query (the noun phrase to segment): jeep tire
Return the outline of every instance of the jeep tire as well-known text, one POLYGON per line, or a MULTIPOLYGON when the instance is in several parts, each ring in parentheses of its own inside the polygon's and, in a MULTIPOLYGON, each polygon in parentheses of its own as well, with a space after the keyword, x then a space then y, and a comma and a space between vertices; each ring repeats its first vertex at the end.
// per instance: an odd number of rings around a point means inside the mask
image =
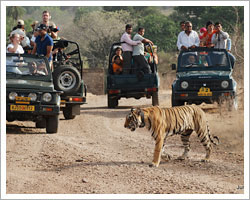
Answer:
POLYGON ((77 116, 75 115, 73 115, 72 108, 72 106, 68 106, 67 104, 67 106, 63 108, 63 113, 64 117, 67 121, 69 119, 73 119, 77 116))
POLYGON ((158 106, 159 104, 159 99, 158 90, 157 92, 153 92, 152 95, 152 105, 154 106, 158 106))
POLYGON ((65 95, 74 95, 78 90, 81 84, 81 76, 79 72, 75 67, 69 66, 60 66, 55 69, 53 73, 53 78, 54 86, 56 90, 63 91, 65 95))
POLYGON ((38 121, 37 120, 35 124, 36 128, 46 128, 46 120, 47 119, 43 118, 42 119, 38 121))
POLYGON ((108 108, 114 108, 118 106, 118 99, 116 98, 111 98, 108 94, 108 100, 107 98, 108 104, 108 108))
POLYGON ((58 129, 59 119, 59 115, 54 115, 50 116, 47 116, 46 119, 46 133, 52 134, 53 133, 57 133, 58 129))
POLYGON ((175 99, 173 95, 172 94, 171 101, 172 107, 176 106, 180 106, 184 105, 184 101, 178 100, 175 99))

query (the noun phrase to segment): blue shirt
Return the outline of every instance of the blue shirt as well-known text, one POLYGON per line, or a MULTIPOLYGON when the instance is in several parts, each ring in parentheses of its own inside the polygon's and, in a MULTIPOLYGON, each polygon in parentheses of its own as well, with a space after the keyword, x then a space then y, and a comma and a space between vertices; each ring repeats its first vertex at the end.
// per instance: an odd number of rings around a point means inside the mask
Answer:
MULTIPOLYGON (((44 39, 45 40, 41 41, 41 37, 40 35, 36 37, 35 44, 36 42, 37 48, 36 50, 37 54, 43 54, 45 57, 47 54, 47 46, 53 46, 53 39, 47 34, 46 34, 44 39)), ((52 53, 51 51, 50 58, 49 56, 48 61, 51 61, 52 59, 52 53)))

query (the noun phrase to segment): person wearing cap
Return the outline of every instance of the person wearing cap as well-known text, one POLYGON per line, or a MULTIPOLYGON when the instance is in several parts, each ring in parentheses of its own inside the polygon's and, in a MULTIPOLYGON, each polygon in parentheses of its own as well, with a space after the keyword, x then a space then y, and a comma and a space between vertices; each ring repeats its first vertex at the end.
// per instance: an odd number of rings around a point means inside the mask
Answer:
POLYGON ((47 31, 48 27, 46 25, 42 24, 40 24, 37 28, 39 34, 36 38, 33 50, 32 49, 32 54, 36 54, 43 55, 47 57, 51 68, 52 68, 52 57, 53 39, 48 35, 47 31))
POLYGON ((186 21, 185 24, 185 31, 180 32, 178 36, 177 45, 178 49, 181 50, 187 50, 189 48, 194 48, 199 46, 200 42, 198 35, 198 33, 196 31, 192 30, 192 23, 190 21, 186 21))
POLYGON ((29 25, 32 27, 32 31, 28 32, 27 35, 30 39, 31 39, 35 31, 35 26, 40 22, 36 21, 33 21, 32 24, 29 25))
POLYGON ((11 32, 10 35, 17 34, 21 35, 20 36, 20 43, 21 41, 20 45, 25 49, 29 49, 30 47, 30 41, 28 37, 26 35, 24 27, 24 21, 20 19, 19 19, 17 23, 16 29, 11 32))
MULTIPOLYGON (((52 30, 49 29, 48 28, 48 32, 47 33, 54 39, 59 39, 58 37, 58 33, 58 29, 54 22, 50 21, 51 17, 50 13, 49 12, 45 10, 44 12, 43 10, 42 17, 42 21, 37 24, 43 24, 47 26, 48 27, 52 28, 52 29, 52 30), (57 30, 57 31, 51 31, 54 29, 57 30)), ((36 28, 40 25, 36 25, 35 28, 36 28)))
POLYGON ((38 32, 35 28, 35 27, 39 22, 38 21, 34 21, 31 25, 32 29, 32 31, 31 31, 27 34, 30 39, 30 44, 33 48, 34 46, 36 37, 40 34, 38 32))

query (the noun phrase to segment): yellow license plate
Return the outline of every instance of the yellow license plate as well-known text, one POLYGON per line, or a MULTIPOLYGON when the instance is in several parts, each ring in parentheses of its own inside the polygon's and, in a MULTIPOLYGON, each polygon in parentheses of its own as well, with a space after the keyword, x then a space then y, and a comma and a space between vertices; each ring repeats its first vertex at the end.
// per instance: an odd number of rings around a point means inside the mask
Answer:
POLYGON ((35 106, 31 105, 10 105, 10 110, 13 111, 34 111, 35 110, 35 106))
POLYGON ((201 87, 198 93, 198 96, 212 96, 212 91, 211 93, 210 88, 205 87, 201 87))

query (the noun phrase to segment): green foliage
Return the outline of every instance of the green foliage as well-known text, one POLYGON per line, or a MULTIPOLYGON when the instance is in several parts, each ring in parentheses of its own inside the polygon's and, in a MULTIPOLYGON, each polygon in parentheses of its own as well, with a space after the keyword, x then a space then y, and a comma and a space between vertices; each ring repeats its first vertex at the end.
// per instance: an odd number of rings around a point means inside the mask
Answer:
MULTIPOLYGON (((111 45, 115 42, 120 41, 121 36, 124 31, 124 28, 130 16, 129 12, 123 10, 119 11, 112 12, 102 11, 93 11, 86 14, 82 15, 76 23, 78 30, 77 36, 81 44, 85 43, 84 47, 81 48, 83 55, 87 56, 89 67, 95 67, 102 66, 100 67, 108 66, 108 57, 111 45)), ((133 24, 134 22, 130 20, 133 24)))
POLYGON ((244 7, 221 6, 186 6, 184 7, 176 7, 174 8, 175 12, 171 15, 171 19, 175 21, 176 25, 179 25, 180 20, 181 21, 191 21, 193 25, 193 30, 197 30, 202 27, 205 27, 207 21, 212 20, 215 24, 215 22, 220 21, 223 25, 223 29, 231 34, 234 30, 233 29, 237 22, 237 14, 239 18, 238 23, 240 23, 240 27, 243 31, 244 15, 244 7))
POLYGON ((88 6, 90 7, 78 7, 75 13, 74 23, 76 23, 85 15, 86 15, 91 12, 95 11, 99 11, 103 8, 102 7, 98 7, 94 6, 96 7, 92 6, 88 6))
POLYGON ((23 7, 15 6, 7 6, 6 11, 7 18, 8 17, 12 18, 12 19, 17 21, 25 12, 25 9, 23 7))
POLYGON ((131 18, 142 18, 148 15, 152 14, 156 14, 160 12, 160 7, 156 7, 140 6, 106 6, 102 8, 104 9, 103 10, 111 12, 119 11, 123 10, 129 12, 131 14, 131 18))
POLYGON ((150 14, 140 19, 138 23, 138 27, 144 27, 145 29, 145 37, 151 40, 157 45, 159 50, 168 51, 174 49, 176 49, 176 45, 178 30, 178 28, 173 21, 171 21, 168 17, 161 14, 150 14))

